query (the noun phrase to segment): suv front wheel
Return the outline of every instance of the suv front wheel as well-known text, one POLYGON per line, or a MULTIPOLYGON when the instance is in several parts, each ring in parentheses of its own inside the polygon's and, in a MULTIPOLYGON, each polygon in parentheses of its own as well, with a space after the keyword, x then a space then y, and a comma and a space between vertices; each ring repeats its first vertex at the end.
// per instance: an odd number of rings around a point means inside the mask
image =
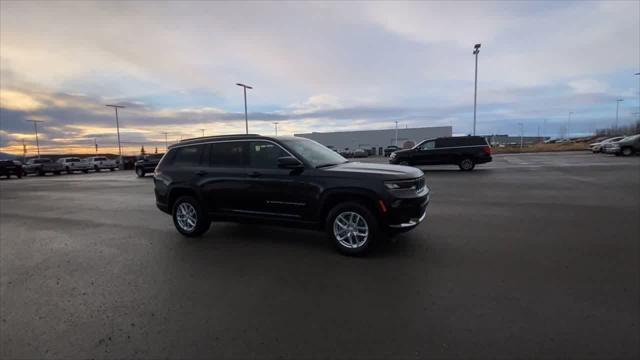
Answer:
POLYGON ((326 226, 328 235, 334 242, 340 252, 349 255, 359 255, 365 253, 370 247, 378 235, 378 221, 372 212, 365 206, 356 202, 348 202, 336 205, 330 212, 328 217, 326 226))
POLYGON ((145 170, 141 167, 136 167, 136 173, 137 177, 141 178, 145 176, 145 170))
POLYGON ((199 236, 206 232, 210 226, 210 222, 206 213, 198 201, 193 196, 182 196, 176 200, 173 206, 172 216, 176 229, 183 235, 189 237, 194 237, 199 236))

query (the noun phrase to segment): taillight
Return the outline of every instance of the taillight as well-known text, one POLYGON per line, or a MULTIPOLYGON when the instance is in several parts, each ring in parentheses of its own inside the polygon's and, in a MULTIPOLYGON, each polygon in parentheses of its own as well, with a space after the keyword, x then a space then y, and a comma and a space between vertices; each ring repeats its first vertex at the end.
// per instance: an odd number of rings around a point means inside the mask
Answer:
POLYGON ((484 153, 488 155, 491 155, 491 147, 489 146, 485 146, 482 148, 484 153))

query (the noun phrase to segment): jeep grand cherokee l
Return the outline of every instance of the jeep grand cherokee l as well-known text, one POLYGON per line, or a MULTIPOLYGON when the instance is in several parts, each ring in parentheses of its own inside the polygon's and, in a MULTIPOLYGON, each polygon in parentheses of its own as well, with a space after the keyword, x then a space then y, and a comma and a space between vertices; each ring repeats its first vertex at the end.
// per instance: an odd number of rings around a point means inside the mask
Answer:
POLYGON ((176 230, 186 236, 198 236, 207 231, 212 221, 257 222, 309 228, 324 229, 340 251, 353 255, 363 253, 383 234, 405 231, 415 228, 425 217, 430 197, 422 171, 416 168, 392 165, 350 162, 335 152, 309 139, 294 137, 265 137, 257 135, 237 135, 190 139, 171 146, 156 168, 154 175, 156 203, 160 210, 172 215, 176 230))
POLYGON ((397 151, 391 154, 389 161, 391 164, 412 165, 440 165, 447 164, 458 165, 461 170, 466 171, 470 171, 474 169, 475 165, 490 162, 492 161, 491 152, 491 148, 483 137, 475 136, 466 136, 462 137, 444 137, 426 140, 421 142, 411 149, 397 151))

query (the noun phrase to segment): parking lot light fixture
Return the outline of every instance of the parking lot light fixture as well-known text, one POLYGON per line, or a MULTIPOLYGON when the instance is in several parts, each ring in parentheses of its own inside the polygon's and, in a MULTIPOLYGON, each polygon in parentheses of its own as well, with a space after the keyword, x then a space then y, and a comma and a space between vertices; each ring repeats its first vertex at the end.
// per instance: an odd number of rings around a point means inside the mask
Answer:
POLYGON ((26 120, 31 122, 34 124, 34 128, 36 141, 37 153, 37 157, 40 158, 39 143, 38 134, 37 123, 40 122, 44 122, 40 120, 26 120))
POLYGON ((253 87, 240 83, 236 83, 237 86, 243 87, 244 95, 244 99, 245 119, 245 126, 246 134, 248 134, 248 123, 247 104, 247 99, 246 90, 249 89, 253 89, 253 87))
POLYGON ((119 167, 121 170, 124 169, 124 165, 122 155, 121 145, 119 129, 118 109, 121 108, 125 108, 125 106, 119 105, 113 105, 109 104, 104 106, 115 108, 115 114, 117 130, 117 135, 119 154, 119 167))
POLYGON ((615 129, 618 129, 619 109, 619 106, 620 102, 625 101, 622 99, 617 99, 616 102, 616 114, 615 129))
POLYGON ((474 93, 474 107, 473 128, 473 134, 475 137, 476 133, 476 120, 477 98, 477 90, 478 68, 478 56, 481 45, 480 43, 474 45, 474 49, 473 54, 475 57, 475 72, 474 93))

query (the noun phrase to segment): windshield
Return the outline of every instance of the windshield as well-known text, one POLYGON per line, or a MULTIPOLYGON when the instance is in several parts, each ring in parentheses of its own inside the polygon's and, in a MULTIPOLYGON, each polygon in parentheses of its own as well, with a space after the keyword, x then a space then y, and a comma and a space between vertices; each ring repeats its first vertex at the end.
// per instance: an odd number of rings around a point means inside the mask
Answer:
POLYGON ((312 140, 301 138, 297 138, 293 139, 279 139, 298 155, 315 167, 322 167, 340 164, 348 161, 346 159, 334 151, 312 140))

